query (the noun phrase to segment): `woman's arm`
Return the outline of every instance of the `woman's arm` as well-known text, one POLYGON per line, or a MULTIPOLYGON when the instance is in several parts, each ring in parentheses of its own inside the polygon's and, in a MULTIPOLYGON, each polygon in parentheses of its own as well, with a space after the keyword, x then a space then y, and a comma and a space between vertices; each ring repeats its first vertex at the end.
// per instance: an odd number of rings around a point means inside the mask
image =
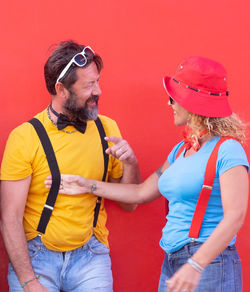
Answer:
MULTIPOLYGON (((161 196, 158 189, 158 182, 159 176, 157 171, 150 176, 144 182, 140 184, 124 184, 108 183, 95 180, 89 180, 81 176, 75 175, 69 175, 61 174, 61 184, 59 192, 63 194, 74 195, 86 193, 91 193, 97 196, 125 203, 138 204, 143 204, 151 201, 161 196)), ((50 188, 52 181, 50 175, 45 182, 47 188, 50 188)), ((166 161, 160 168, 162 172, 169 167, 169 163, 166 161)))
MULTIPOLYGON (((197 251, 191 258, 204 268, 225 249, 239 230, 243 223, 246 213, 248 202, 248 176, 246 168, 243 166, 237 166, 230 169, 220 176, 220 183, 222 202, 224 214, 224 217, 211 235, 207 240, 197 251)), ((192 292, 198 284, 201 275, 188 264, 184 264, 168 282, 168 292, 172 292, 173 291, 178 292, 184 289, 192 292)))

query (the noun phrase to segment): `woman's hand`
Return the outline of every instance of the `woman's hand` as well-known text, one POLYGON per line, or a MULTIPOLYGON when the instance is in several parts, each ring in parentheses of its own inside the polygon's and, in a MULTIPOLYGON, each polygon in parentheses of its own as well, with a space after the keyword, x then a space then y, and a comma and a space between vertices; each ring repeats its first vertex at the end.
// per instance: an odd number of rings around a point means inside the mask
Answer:
MULTIPOLYGON (((71 175, 61 174, 61 182, 60 186, 59 193, 64 194, 72 195, 76 195, 84 193, 90 193, 91 187, 89 180, 81 176, 77 175, 71 175)), ((48 176, 45 182, 46 187, 50 189, 52 184, 52 176, 48 176)))
POLYGON ((201 274, 193 268, 190 264, 186 263, 167 281, 168 289, 167 287, 167 292, 193 292, 198 284, 201 276, 201 274))

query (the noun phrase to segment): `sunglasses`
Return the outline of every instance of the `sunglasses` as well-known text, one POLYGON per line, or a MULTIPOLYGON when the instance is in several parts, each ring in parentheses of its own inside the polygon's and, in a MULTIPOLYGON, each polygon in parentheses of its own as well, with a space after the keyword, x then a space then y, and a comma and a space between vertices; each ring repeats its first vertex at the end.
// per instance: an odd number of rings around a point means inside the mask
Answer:
POLYGON ((72 64, 74 64, 80 67, 82 67, 86 65, 88 60, 87 58, 91 55, 95 55, 95 53, 91 48, 90 46, 86 46, 82 51, 83 52, 78 53, 75 55, 73 57, 65 67, 62 71, 57 79, 56 83, 58 83, 60 79, 64 77, 67 72, 72 64))
POLYGON ((176 102, 174 100, 170 95, 169 97, 169 104, 172 105, 176 102))

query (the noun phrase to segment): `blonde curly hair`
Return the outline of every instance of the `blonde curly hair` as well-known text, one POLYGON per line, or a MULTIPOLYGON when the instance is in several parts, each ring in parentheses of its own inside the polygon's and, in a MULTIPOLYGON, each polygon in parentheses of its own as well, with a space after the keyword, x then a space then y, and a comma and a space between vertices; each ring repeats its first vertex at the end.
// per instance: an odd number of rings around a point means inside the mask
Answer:
POLYGON ((246 126, 235 113, 227 117, 219 118, 215 118, 207 117, 191 113, 190 112, 187 125, 192 129, 192 133, 198 136, 201 131, 208 128, 208 134, 212 136, 230 136, 234 138, 243 144, 246 138, 246 126))

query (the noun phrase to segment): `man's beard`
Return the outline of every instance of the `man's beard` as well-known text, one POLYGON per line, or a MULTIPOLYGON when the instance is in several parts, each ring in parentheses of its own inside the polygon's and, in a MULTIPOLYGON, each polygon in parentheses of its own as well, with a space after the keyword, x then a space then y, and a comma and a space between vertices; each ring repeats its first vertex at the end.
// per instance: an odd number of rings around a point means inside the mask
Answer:
POLYGON ((96 120, 96 119, 98 115, 98 104, 99 96, 95 95, 90 96, 86 101, 84 105, 85 106, 78 106, 78 97, 75 93, 70 90, 69 91, 69 96, 64 105, 65 114, 70 116, 70 118, 75 119, 79 119, 83 121, 92 120, 96 120), (94 101, 96 102, 96 106, 95 106, 90 109, 88 107, 88 102, 92 102, 90 101, 94 101))

